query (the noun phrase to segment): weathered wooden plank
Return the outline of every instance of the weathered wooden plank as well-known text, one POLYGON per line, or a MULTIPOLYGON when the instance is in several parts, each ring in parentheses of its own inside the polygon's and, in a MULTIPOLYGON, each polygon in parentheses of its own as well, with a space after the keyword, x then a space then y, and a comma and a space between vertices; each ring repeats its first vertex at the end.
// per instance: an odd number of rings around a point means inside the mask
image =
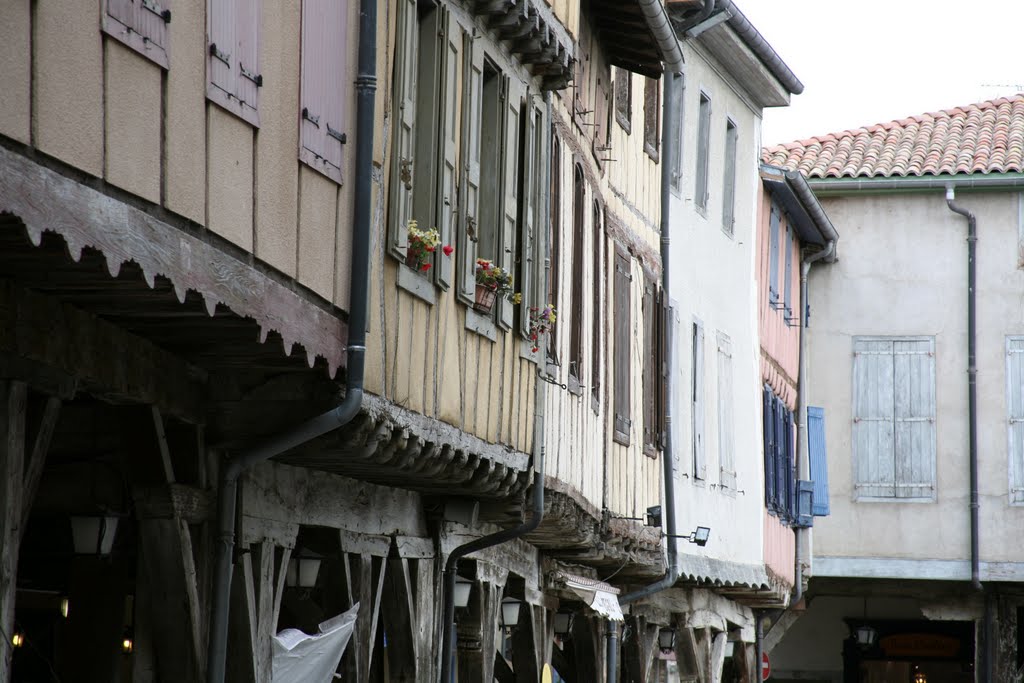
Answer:
POLYGON ((45 400, 43 413, 37 426, 32 441, 31 457, 26 464, 24 477, 21 524, 22 535, 27 525, 35 495, 41 478, 50 444, 57 422, 62 401, 54 397, 50 397, 45 400))
MULTIPOLYGON (((130 334, 114 325, 49 297, 22 289, 9 280, 0 280, 0 325, 7 333, 0 333, 0 355, 7 354, 49 367, 77 379, 80 389, 98 397, 158 405, 167 413, 192 422, 201 421, 204 372, 142 338, 130 334)), ((0 165, 5 152, 0 149, 0 165)), ((0 187, 3 182, 0 170, 0 187)))
MULTIPOLYGON (((0 523, 0 626, 4 635, 13 633, 18 560, 23 514, 23 504, 22 500, 27 399, 27 386, 19 381, 0 380, 0 509, 3 513, 0 523)), ((6 635, 0 639, 0 678, 5 683, 9 680, 12 650, 10 637, 6 635)))
POLYGON ((133 261, 139 265, 151 287, 158 274, 170 278, 181 301, 190 289, 203 295, 210 312, 221 303, 241 317, 253 318, 261 329, 263 340, 271 329, 281 334, 288 349, 293 341, 301 343, 307 351, 307 359, 311 366, 317 356, 325 358, 331 376, 344 364, 344 341, 348 334, 340 318, 307 300, 286 286, 208 242, 189 235, 177 227, 64 176, 8 150, 0 148, 0 211, 14 214, 22 220, 33 243, 39 246, 44 230, 56 232, 66 239, 72 259, 79 260, 84 247, 93 246, 105 255, 109 270, 116 275, 122 263, 133 261))

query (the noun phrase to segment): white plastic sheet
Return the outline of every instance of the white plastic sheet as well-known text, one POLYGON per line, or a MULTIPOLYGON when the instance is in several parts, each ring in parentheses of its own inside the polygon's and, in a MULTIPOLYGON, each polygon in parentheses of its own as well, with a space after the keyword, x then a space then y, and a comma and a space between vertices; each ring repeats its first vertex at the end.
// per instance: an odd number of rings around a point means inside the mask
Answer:
POLYGON ((311 635, 297 629, 285 629, 273 637, 272 672, 272 683, 330 683, 353 632, 359 607, 357 602, 351 609, 319 624, 319 633, 311 635))

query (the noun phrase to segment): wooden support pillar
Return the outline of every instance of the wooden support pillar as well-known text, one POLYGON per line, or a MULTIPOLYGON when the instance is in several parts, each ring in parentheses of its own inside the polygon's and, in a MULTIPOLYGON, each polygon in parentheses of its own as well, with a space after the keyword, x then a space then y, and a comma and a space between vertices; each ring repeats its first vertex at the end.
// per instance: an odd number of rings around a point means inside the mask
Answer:
POLYGON ((0 683, 7 683, 11 676, 11 663, 17 584, 17 570, 20 544, 29 516, 59 412, 60 402, 57 398, 44 399, 38 420, 30 420, 28 387, 24 382, 0 378, 0 512, 0 620, 0 683))
POLYGON ((368 554, 345 553, 344 558, 347 586, 350 604, 359 603, 360 607, 353 637, 347 649, 354 656, 344 657, 347 663, 346 680, 351 680, 357 683, 368 683, 372 678, 372 672, 382 664, 374 656, 377 643, 378 622, 385 575, 385 557, 368 554))
POLYGON ((548 634, 547 611, 543 606, 529 604, 524 602, 521 607, 519 626, 513 633, 513 663, 516 682, 521 683, 529 683, 540 680, 541 670, 547 659, 546 649, 547 645, 546 638, 551 639, 554 634, 548 634))
POLYGON ((381 616, 387 636, 387 654, 390 680, 394 683, 436 683, 438 658, 436 644, 440 639, 435 626, 439 610, 439 593, 434 580, 435 574, 434 551, 430 543, 412 543, 424 539, 409 539, 409 541, 397 542, 388 559, 381 608, 381 616))
POLYGON ((231 621, 228 664, 229 680, 262 683, 271 683, 271 637, 276 634, 288 562, 291 556, 291 548, 278 546, 270 540, 250 544, 249 551, 241 555, 240 566, 236 566, 232 589, 231 621))
POLYGON ((505 577, 501 577, 501 582, 493 581, 478 581, 470 604, 469 615, 460 620, 457 626, 457 646, 458 678, 459 683, 473 683, 493 680, 496 650, 496 635, 499 627, 500 605, 503 593, 505 577))
POLYGON ((599 619, 579 614, 574 621, 572 635, 573 653, 574 657, 573 666, 577 683, 605 681, 605 661, 602 657, 606 649, 605 644, 600 642, 602 637, 599 619))
POLYGON ((622 652, 621 680, 625 682, 646 683, 651 676, 655 663, 659 626, 648 622, 647 618, 641 615, 637 616, 632 615, 627 617, 630 633, 629 638, 623 637, 621 642, 622 652))

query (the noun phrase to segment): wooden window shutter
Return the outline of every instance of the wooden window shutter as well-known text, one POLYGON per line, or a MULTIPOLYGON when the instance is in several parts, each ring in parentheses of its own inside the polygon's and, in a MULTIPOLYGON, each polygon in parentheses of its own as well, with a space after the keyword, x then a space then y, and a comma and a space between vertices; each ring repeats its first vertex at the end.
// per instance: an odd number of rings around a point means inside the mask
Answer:
MULTIPOLYGON (((440 162, 439 191, 437 195, 436 216, 441 245, 450 245, 453 241, 458 211, 457 203, 458 199, 457 154, 459 129, 458 124, 458 77, 463 39, 462 30, 450 11, 445 10, 443 52, 441 59, 441 85, 440 162)), ((453 278, 453 259, 443 255, 439 248, 435 253, 434 279, 445 290, 451 285, 453 278)))
POLYGON ((696 177, 695 202, 700 209, 706 209, 709 195, 709 153, 711 118, 711 100, 703 91, 700 96, 696 177))
POLYGON ((481 145, 484 63, 483 42, 466 33, 463 38, 463 69, 461 166, 463 175, 460 213, 461 225, 457 235, 456 255, 458 266, 457 273, 458 283, 457 292, 464 301, 473 301, 475 292, 475 268, 480 225, 481 145))
POLYGON ((668 391, 669 387, 669 356, 672 347, 673 311, 669 304, 669 295, 662 288, 657 291, 658 325, 656 333, 658 378, 657 399, 656 405, 659 448, 665 449, 668 426, 666 422, 666 417, 669 407, 668 391))
POLYGON ((210 100, 255 126, 259 126, 259 91, 263 83, 260 67, 259 35, 260 27, 259 0, 209 0, 207 19, 208 28, 207 95, 210 100))
POLYGON ((394 118, 391 167, 389 183, 389 219, 388 244, 390 253, 403 261, 406 255, 408 220, 413 217, 413 206, 416 105, 416 70, 418 46, 417 0, 399 0, 397 11, 397 33, 393 88, 394 118))
POLYGON ((720 483, 730 489, 736 489, 736 478, 733 407, 734 401, 731 339, 725 333, 719 332, 718 341, 718 420, 720 483))
POLYGON ((780 509, 784 511, 787 519, 792 520, 795 516, 795 481, 793 464, 794 428, 792 413, 786 407, 783 400, 779 399, 778 409, 780 417, 780 422, 784 436, 779 445, 779 482, 783 482, 784 486, 780 490, 780 509))
POLYGON ((1024 336, 1010 336, 1006 340, 1007 413, 1008 425, 1008 459, 1010 504, 1024 503, 1024 336))
POLYGON ((812 514, 816 516, 829 516, 830 510, 826 440, 823 408, 809 406, 807 410, 808 444, 810 475, 813 485, 813 493, 812 514))
POLYGON ((519 236, 516 250, 517 258, 516 288, 522 293, 522 302, 518 309, 519 331, 524 338, 528 338, 530 325, 528 311, 531 306, 540 305, 535 303, 534 277, 535 249, 535 214, 538 203, 537 190, 537 171, 541 158, 539 146, 541 125, 540 112, 528 104, 533 100, 527 92, 526 103, 522 110, 521 181, 519 195, 521 199, 519 209, 519 236))
POLYGON ((570 377, 578 382, 582 377, 584 318, 584 241, 585 237, 584 230, 586 211, 584 174, 581 166, 577 163, 574 168, 572 254, 571 300, 570 343, 568 359, 570 377))
POLYGON ((603 369, 601 347, 601 342, 604 337, 603 328, 603 311, 605 307, 603 297, 604 277, 604 239, 603 214, 600 204, 595 200, 593 206, 592 236, 593 234, 592 251, 593 256, 592 265, 591 299, 592 303, 591 315, 592 319, 591 342, 591 395, 594 402, 599 404, 603 369))
POLYGON ((783 308, 787 325, 790 324, 790 319, 792 316, 792 283, 794 274, 793 271, 793 250, 794 242, 792 226, 787 222, 784 246, 786 251, 785 256, 785 267, 781 275, 783 279, 783 308))
MULTIPOLYGON (((502 181, 502 213, 499 241, 500 253, 497 261, 506 272, 515 272, 517 223, 519 208, 519 183, 518 170, 521 150, 519 144, 521 115, 525 93, 525 86, 517 77, 507 76, 504 83, 504 132, 505 146, 503 152, 502 181)), ((514 306, 507 298, 501 297, 498 302, 500 324, 507 329, 512 327, 514 320, 514 306)), ((513 286, 518 289, 522 284, 514 281, 513 286)))
POLYGON ((172 15, 170 7, 171 0, 105 0, 102 18, 102 28, 105 33, 164 68, 169 68, 168 42, 169 26, 172 15))
POLYGON ((734 230, 735 209, 736 171, 737 143, 738 134, 736 124, 732 120, 727 120, 726 127, 725 153, 723 187, 723 212, 722 217, 723 229, 731 236, 734 230))
POLYGON ((599 165, 602 165, 607 155, 610 137, 609 129, 611 101, 610 67, 605 66, 595 70, 594 99, 592 152, 599 165))
POLYGON ((616 67, 615 72, 614 90, 615 106, 615 117, 617 122, 627 133, 631 133, 632 111, 632 94, 631 71, 616 67))
POLYGON ((656 391, 657 374, 655 350, 655 324, 656 314, 655 309, 654 282, 645 277, 642 303, 643 331, 642 385, 643 393, 643 445, 646 452, 651 453, 657 449, 656 391))
POLYGON ((935 471, 935 408, 934 339, 896 339, 893 344, 894 384, 895 478, 898 498, 930 498, 934 497, 935 471))
POLYGON ((771 204, 770 219, 769 242, 769 303, 776 304, 779 299, 778 274, 779 262, 779 239, 781 212, 778 206, 773 200, 771 204))
POLYGON ((857 497, 896 497, 894 461, 894 432, 893 341, 885 339, 854 338, 854 349, 853 454, 856 480, 855 491, 857 497))
POLYGON ((692 448, 694 477, 698 479, 706 479, 705 434, 704 342, 704 331, 702 323, 694 320, 692 335, 692 379, 691 384, 692 448))
POLYGON ((417 20, 419 36, 418 40, 415 69, 416 90, 415 109, 415 134, 412 171, 414 178, 412 194, 412 216, 418 223, 420 229, 439 228, 437 213, 440 163, 439 158, 442 113, 440 83, 442 72, 441 62, 445 51, 444 7, 419 3, 417 20))
POLYGON ((660 79, 646 78, 644 92, 644 147, 646 152, 657 161, 660 147, 660 118, 661 114, 660 79))
MULTIPOLYGON (((547 302, 559 309, 561 241, 561 205, 562 165, 561 144, 559 138, 553 134, 551 139, 550 170, 550 216, 547 252, 548 265, 547 288, 547 302)), ((556 325, 549 333, 547 356, 556 360, 560 325, 556 325)))
POLYGON ((762 402, 763 414, 763 446, 765 493, 765 506, 770 511, 774 511, 775 485, 775 439, 774 398, 770 388, 766 383, 763 388, 762 402))
POLYGON ((633 340, 631 329, 631 269, 630 258, 623 250, 616 248, 614 265, 614 300, 613 313, 614 327, 613 344, 614 348, 613 425, 613 437, 616 442, 628 446, 631 439, 631 385, 630 346, 633 340))
POLYGON ((781 517, 788 517, 788 509, 787 500, 790 477, 787 472, 786 452, 789 435, 787 428, 787 412, 781 398, 773 397, 775 426, 775 448, 774 461, 776 469, 775 476, 775 496, 774 505, 781 517))
POLYGON ((301 144, 299 158, 310 167, 337 182, 342 183, 342 165, 343 151, 347 136, 344 114, 345 95, 349 92, 347 74, 346 44, 348 4, 328 0, 303 0, 302 15, 301 77, 300 92, 300 132, 301 144))
POLYGON ((668 76, 673 78, 672 95, 675 99, 676 120, 673 135, 674 153, 672 161, 671 186, 676 192, 681 192, 683 173, 683 162, 684 138, 686 130, 685 123, 685 77, 681 74, 668 76))

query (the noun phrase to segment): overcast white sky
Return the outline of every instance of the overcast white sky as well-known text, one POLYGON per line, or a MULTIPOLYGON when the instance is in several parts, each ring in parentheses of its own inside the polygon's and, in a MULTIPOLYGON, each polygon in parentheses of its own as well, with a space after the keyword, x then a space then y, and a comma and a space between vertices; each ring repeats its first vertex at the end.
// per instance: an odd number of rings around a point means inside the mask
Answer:
POLYGON ((762 143, 771 145, 963 105, 1024 90, 1024 1, 1008 0, 736 0, 736 4, 805 85, 804 93, 793 97, 791 106, 765 110, 762 143))

